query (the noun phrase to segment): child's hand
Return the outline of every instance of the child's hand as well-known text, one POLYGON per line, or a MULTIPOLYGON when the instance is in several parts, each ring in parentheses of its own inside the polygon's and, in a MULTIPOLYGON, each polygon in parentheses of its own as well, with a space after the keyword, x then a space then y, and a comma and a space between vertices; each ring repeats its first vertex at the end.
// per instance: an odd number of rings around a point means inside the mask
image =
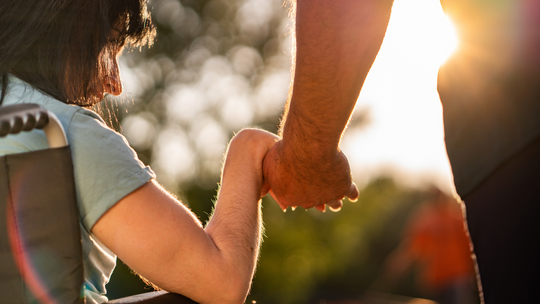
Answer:
POLYGON ((263 182, 263 162, 266 155, 271 148, 279 139, 279 137, 267 131, 256 129, 244 129, 237 134, 231 141, 227 150, 225 163, 222 175, 222 187, 225 182, 229 183, 232 178, 236 182, 242 180, 243 187, 252 185, 251 180, 255 183, 257 192, 260 192, 259 196, 263 197, 269 192, 269 185, 263 182))

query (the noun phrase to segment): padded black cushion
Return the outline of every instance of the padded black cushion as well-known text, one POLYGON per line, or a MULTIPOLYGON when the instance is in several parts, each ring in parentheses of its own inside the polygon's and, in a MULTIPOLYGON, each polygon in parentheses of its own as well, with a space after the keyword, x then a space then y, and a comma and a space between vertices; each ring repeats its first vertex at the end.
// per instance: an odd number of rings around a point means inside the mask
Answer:
POLYGON ((84 280, 79 218, 74 183, 70 147, 62 147, 0 157, 0 265, 0 303, 84 303, 82 288, 84 280))

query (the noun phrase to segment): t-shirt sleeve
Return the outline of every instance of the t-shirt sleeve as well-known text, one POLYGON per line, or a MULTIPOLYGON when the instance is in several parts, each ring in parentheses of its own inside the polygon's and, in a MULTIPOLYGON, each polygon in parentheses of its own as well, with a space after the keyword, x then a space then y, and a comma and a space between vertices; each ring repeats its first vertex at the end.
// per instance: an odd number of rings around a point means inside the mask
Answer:
POLYGON ((72 152, 77 196, 81 218, 84 227, 89 232, 99 218, 120 200, 155 177, 155 175, 149 167, 144 165, 138 158, 136 153, 129 145, 123 136, 107 127, 103 121, 97 115, 86 110, 82 109, 74 114, 68 128, 67 133, 72 152))

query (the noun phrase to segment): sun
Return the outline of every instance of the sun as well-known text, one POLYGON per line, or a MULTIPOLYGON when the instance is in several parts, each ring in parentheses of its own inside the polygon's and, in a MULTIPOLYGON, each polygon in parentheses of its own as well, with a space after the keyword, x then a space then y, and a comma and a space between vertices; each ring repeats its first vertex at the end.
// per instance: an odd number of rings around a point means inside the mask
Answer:
POLYGON ((436 64, 437 68, 458 48, 458 41, 455 29, 450 19, 444 14, 439 1, 429 0, 396 0, 393 7, 392 16, 387 34, 387 39, 400 40, 400 37, 407 37, 408 49, 413 49, 417 52, 421 52, 426 64, 436 64))

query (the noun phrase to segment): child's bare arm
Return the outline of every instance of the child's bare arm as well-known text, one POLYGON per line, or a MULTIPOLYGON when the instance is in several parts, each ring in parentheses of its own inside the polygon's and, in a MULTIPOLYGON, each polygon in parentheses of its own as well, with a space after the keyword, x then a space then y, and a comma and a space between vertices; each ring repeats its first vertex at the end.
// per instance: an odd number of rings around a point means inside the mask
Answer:
POLYGON ((275 142, 275 135, 259 130, 243 130, 230 143, 223 168, 222 181, 214 213, 205 229, 190 210, 165 191, 153 180, 120 201, 103 216, 92 229, 97 238, 137 272, 158 286, 166 290, 183 294, 200 303, 243 303, 249 289, 258 253, 261 234, 260 199, 263 180, 262 163, 267 152, 275 142))

